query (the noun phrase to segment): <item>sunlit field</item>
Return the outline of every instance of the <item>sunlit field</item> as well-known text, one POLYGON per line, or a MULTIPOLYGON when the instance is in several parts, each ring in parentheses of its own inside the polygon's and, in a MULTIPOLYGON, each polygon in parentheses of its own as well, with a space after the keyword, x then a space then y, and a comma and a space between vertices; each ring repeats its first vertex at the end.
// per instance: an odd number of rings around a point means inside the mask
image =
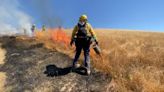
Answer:
MULTIPOLYGON (((91 50, 92 64, 93 68, 105 73, 111 73, 115 82, 116 82, 118 89, 119 90, 123 92, 131 91, 138 92, 144 91, 145 92, 163 92, 164 90, 164 33, 147 32, 137 31, 123 30, 125 31, 117 30, 96 30, 97 35, 102 52, 101 51, 101 56, 96 55, 93 50, 91 50)), ((75 48, 68 45, 70 44, 66 42, 65 45, 69 48, 62 47, 64 48, 60 48, 60 46, 54 47, 60 51, 69 55, 73 58, 75 48)), ((70 37, 72 31, 70 30, 63 30, 67 33, 68 37, 70 37)), ((63 38, 63 42, 66 39, 68 38, 63 38)), ((48 46, 46 46, 50 48, 52 47, 48 46)), ((82 54, 81 57, 83 57, 82 54)), ((63 34, 58 34, 61 35, 63 34)))
MULTIPOLYGON (((108 30, 98 29, 94 31, 96 32, 101 50, 101 55, 97 55, 91 47, 91 51, 90 53, 91 59, 92 69, 100 72, 106 74, 110 74, 112 75, 112 79, 115 84, 115 88, 120 92, 164 92, 164 33, 146 32, 137 31, 123 30, 125 31, 117 30, 108 30)), ((26 37, 22 36, 16 38, 20 41, 19 42, 27 40, 31 40, 31 41, 35 40, 38 43, 44 43, 44 47, 53 51, 57 51, 63 54, 68 56, 72 59, 73 59, 75 52, 75 46, 72 47, 69 45, 71 33, 72 32, 70 29, 64 30, 66 29, 49 29, 44 32, 40 31, 36 31, 34 37, 26 37)), ((4 56, 6 52, 2 49, 4 51, 0 54, 1 56, 0 63, 3 64, 3 57, 5 60, 5 56, 4 56)), ((6 77, 5 73, 2 72, 0 78, 3 81, 5 81, 6 77)), ((82 53, 79 62, 81 65, 83 60, 83 55, 82 53)), ((2 85, 3 87, 3 83, 1 84, 0 83, 0 90, 6 89, 2 87, 1 86, 2 85)), ((31 73, 36 72, 33 70, 29 72, 31 73)), ((66 57, 60 57, 61 60, 66 57)), ((26 47, 26 45, 28 43, 24 43, 26 47)), ((71 60, 68 62, 72 62, 71 60)), ((38 63, 38 67, 40 67, 39 65, 38 63)), ((40 88, 36 89, 39 90, 40 88)), ((57 57, 59 56, 54 56, 57 57)))
MULTIPOLYGON (((107 63, 111 70, 107 72, 112 73, 112 74, 118 86, 119 90, 120 90, 124 92, 130 91, 139 92, 145 91, 143 92, 163 92, 164 90, 164 33, 143 32, 125 31, 117 31, 113 30, 107 31, 101 30, 97 30, 98 37, 100 42, 100 45, 102 49, 103 58, 105 61, 105 67, 107 63)), ((103 69, 104 71, 108 69, 103 69)), ((98 64, 101 65, 101 63, 98 64)))

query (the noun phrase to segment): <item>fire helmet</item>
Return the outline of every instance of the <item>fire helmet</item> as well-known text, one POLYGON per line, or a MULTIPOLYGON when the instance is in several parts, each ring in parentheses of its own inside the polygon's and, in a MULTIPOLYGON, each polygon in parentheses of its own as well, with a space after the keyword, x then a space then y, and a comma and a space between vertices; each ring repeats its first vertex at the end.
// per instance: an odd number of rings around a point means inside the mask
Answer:
POLYGON ((81 15, 79 19, 81 21, 87 21, 87 15, 83 14, 85 15, 81 15))

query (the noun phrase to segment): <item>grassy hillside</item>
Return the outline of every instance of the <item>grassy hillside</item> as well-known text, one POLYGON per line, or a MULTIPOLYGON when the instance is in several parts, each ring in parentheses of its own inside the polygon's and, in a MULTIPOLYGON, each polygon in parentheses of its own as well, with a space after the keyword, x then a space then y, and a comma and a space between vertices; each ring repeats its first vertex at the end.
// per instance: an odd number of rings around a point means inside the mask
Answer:
MULTIPOLYGON (((78 91, 82 92, 83 88, 88 88, 84 92, 88 91, 109 92, 113 90, 115 92, 164 92, 164 33, 147 32, 143 32, 126 30, 122 31, 118 30, 102 30, 98 29, 100 30, 96 30, 97 35, 102 52, 102 57, 95 54, 93 50, 91 50, 92 73, 90 77, 74 74, 65 74, 56 78, 56 77, 52 79, 48 77, 48 79, 43 73, 46 65, 53 64, 62 69, 68 69, 72 62, 73 56, 74 58, 75 47, 70 47, 69 45, 71 30, 60 31, 36 32, 36 38, 18 37, 14 40, 7 38, 8 39, 1 38, 1 44, 3 48, 0 50, 4 52, 4 55, 1 51, 0 56, 3 57, 0 61, 0 75, 2 75, 0 78, 3 81, 0 85, 0 90, 5 89, 8 91, 32 91, 36 92, 38 91, 49 92, 58 91, 58 92, 66 90, 70 92, 78 91), (70 89, 67 85, 71 85, 73 83, 70 89), (57 86, 56 82, 61 83, 57 86), (74 77, 75 81, 71 79, 74 77), (11 79, 14 77, 14 80, 11 79), (112 77, 112 81, 110 80, 112 77)), ((80 62, 84 61, 83 60, 83 56, 81 54, 80 62)))
MULTIPOLYGON (((97 60, 95 59, 99 57, 93 57, 93 65, 100 70, 104 72, 112 73, 112 77, 113 76, 115 81, 119 87, 118 87, 121 92, 129 92, 127 91, 140 92, 142 91, 147 92, 163 92, 164 90, 164 33, 147 32, 124 30, 125 31, 113 30, 96 30, 97 35, 100 43, 100 46, 102 50, 103 58, 103 62, 100 60, 95 61, 97 60)), ((70 33, 70 31, 67 32, 70 33)))

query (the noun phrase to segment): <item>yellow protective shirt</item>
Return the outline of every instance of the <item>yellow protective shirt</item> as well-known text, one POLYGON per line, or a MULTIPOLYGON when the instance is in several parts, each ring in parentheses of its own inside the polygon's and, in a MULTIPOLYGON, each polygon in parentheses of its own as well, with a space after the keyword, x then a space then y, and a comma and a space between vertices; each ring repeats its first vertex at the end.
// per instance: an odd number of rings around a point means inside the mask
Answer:
MULTIPOLYGON (((86 24, 85 28, 87 32, 87 36, 92 36, 96 41, 97 39, 97 38, 95 33, 92 27, 89 23, 86 23, 86 24)), ((72 39, 74 39, 79 29, 78 30, 78 25, 76 25, 73 30, 72 35, 72 39)))

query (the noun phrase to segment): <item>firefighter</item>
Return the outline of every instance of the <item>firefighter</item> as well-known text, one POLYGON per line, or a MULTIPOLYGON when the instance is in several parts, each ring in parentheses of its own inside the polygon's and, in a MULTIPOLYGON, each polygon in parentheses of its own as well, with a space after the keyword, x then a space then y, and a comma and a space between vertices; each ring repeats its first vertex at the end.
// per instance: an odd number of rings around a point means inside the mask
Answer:
POLYGON ((76 66, 80 66, 77 63, 78 60, 82 50, 84 51, 84 65, 87 70, 87 72, 88 76, 91 72, 90 67, 90 50, 91 38, 93 38, 98 45, 98 43, 97 38, 95 32, 94 32, 92 27, 88 22, 87 16, 86 15, 82 15, 82 17, 81 15, 77 24, 74 28, 72 34, 70 45, 72 46, 75 42, 76 49, 76 53, 73 61, 72 70, 76 70, 74 69, 78 67, 76 66))
POLYGON ((31 28, 32 36, 34 36, 34 31, 35 33, 36 28, 35 24, 33 24, 31 28))
POLYGON ((42 27, 42 31, 46 31, 46 28, 44 24, 42 27))

